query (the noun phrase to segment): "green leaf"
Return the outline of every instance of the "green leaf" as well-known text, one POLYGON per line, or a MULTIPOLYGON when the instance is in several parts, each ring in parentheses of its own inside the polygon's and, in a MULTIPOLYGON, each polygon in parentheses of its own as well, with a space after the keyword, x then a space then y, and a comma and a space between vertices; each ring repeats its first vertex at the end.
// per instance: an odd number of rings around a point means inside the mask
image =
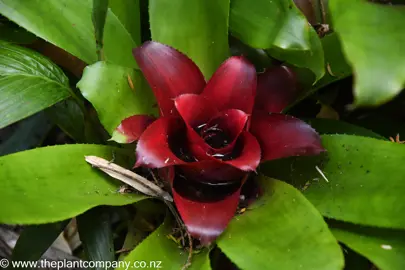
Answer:
MULTIPOLYGON (((173 224, 168 217, 166 218, 162 225, 144 240, 124 258, 124 262, 128 263, 132 266, 135 262, 144 261, 148 264, 146 268, 153 269, 171 269, 175 270, 182 269, 187 262, 188 252, 183 250, 172 240, 167 236, 171 234, 173 224), (151 252, 151 247, 153 247, 153 252, 151 252)), ((204 250, 198 254, 193 254, 191 267, 187 269, 194 270, 200 269, 209 270, 209 264, 208 251, 204 250)), ((127 269, 121 264, 119 270, 120 269, 127 269)))
POLYGON ((125 205, 141 200, 144 196, 133 194, 123 195, 116 192, 121 183, 111 178, 91 167, 84 159, 84 155, 94 155, 111 160, 115 154, 115 162, 122 165, 128 165, 125 161, 126 153, 116 148, 98 145, 77 145, 64 145, 41 148, 0 157, 0 176, 1 182, 0 203, 8 206, 0 208, 0 223, 13 224, 38 224, 58 221, 73 217, 97 205, 125 205))
POLYGON ((104 60, 104 57, 102 49, 103 49, 103 40, 104 28, 106 20, 106 18, 108 10, 108 0, 93 0, 92 13, 92 20, 94 28, 96 43, 97 52, 98 56, 98 60, 104 60))
POLYGON ((327 35, 321 39, 322 45, 324 52, 325 63, 327 72, 323 78, 313 86, 313 90, 319 89, 333 82, 340 80, 349 76, 353 73, 343 54, 340 42, 335 32, 327 35))
POLYGON ((70 98, 56 104, 45 111, 48 117, 65 133, 71 138, 79 143, 83 143, 87 142, 85 134, 85 124, 83 112, 79 106, 76 101, 70 98))
POLYGON ((273 179, 261 177, 264 191, 264 195, 243 214, 234 218, 223 235, 217 240, 219 248, 239 267, 246 270, 253 269, 295 269, 342 269, 344 263, 343 255, 337 242, 329 230, 321 215, 301 193, 286 183, 273 179))
MULTIPOLYGON (((0 13, 29 31, 51 43, 65 50, 89 64, 97 61, 96 45, 91 17, 92 11, 92 0, 85 0, 81 1, 71 0, 62 0, 58 1, 48 0, 0 0, 0 13)), ((137 67, 136 63, 131 54, 131 50, 138 45, 125 27, 113 12, 109 10, 107 16, 106 23, 104 29, 104 47, 105 59, 113 63, 133 68, 137 67)), ((133 18, 140 18, 134 9, 132 14, 133 18)))
POLYGON ((124 119, 130 116, 138 114, 152 114, 156 113, 156 108, 154 107, 155 101, 152 91, 147 86, 140 72, 127 68, 104 62, 99 62, 85 68, 82 78, 77 85, 86 99, 90 101, 97 111, 100 120, 107 131, 111 134, 120 123, 124 119))
POLYGON ((284 49, 291 48, 289 49, 309 50, 310 46, 309 39, 309 26, 305 18, 296 7, 292 0, 278 0, 272 1, 262 0, 256 1, 254 5, 248 0, 232 0, 231 5, 229 22, 229 26, 231 34, 247 44, 255 48, 261 48, 265 49, 273 47, 274 45, 284 49))
POLYGON ((47 115, 60 129, 77 143, 90 143, 101 144, 108 140, 109 136, 105 131, 100 123, 94 110, 90 109, 89 111, 84 107, 80 107, 82 100, 78 101, 72 98, 70 98, 58 103, 46 110, 47 115), (87 113, 83 115, 83 109, 87 113))
POLYGON ((0 119, 0 129, 40 111, 70 96, 70 91, 68 79, 58 67, 40 54, 18 46, 2 42, 0 42, 0 101, 1 99, 0 108, 2 115, 0 119))
POLYGON ((368 227, 363 227, 345 223, 333 223, 331 229, 333 233, 338 240, 357 252, 368 258, 372 262, 381 270, 401 270, 405 268, 405 262, 404 258, 405 250, 405 231, 401 230, 393 230, 368 227))
MULTIPOLYGON (((308 76, 304 74, 304 79, 306 81, 301 83, 307 85, 309 89, 288 107, 293 107, 293 106, 314 93, 318 90, 334 82, 350 76, 352 72, 350 67, 346 61, 343 55, 342 49, 339 41, 335 32, 327 35, 321 39, 321 45, 323 50, 325 66, 324 69, 326 71, 323 77, 312 86, 312 78, 311 80, 307 78, 308 76)), ((310 61, 310 63, 315 60, 310 61)), ((299 60, 300 58, 296 59, 299 60)))
POLYGON ((403 179, 403 173, 402 161, 405 157, 405 146, 386 141, 357 136, 343 135, 322 135, 323 146, 327 149, 327 156, 319 157, 320 161, 318 165, 329 182, 325 181, 319 172, 315 169, 315 165, 305 167, 297 163, 284 171, 286 178, 295 170, 295 177, 312 182, 305 192, 306 197, 312 202, 323 215, 327 217, 358 224, 381 227, 405 229, 405 218, 403 214, 405 208, 402 197, 405 192, 405 183, 403 179))
MULTIPOLYGON (((283 180, 300 189, 305 189, 314 181, 324 180, 323 179, 320 174, 316 171, 315 166, 320 166, 324 157, 323 155, 308 157, 302 156, 292 157, 270 161, 265 163, 260 166, 260 172, 268 176, 283 180)), ((367 129, 341 121, 326 119, 308 119, 304 120, 309 124, 320 134, 335 134, 356 135, 379 139, 386 140, 384 137, 367 129)))
POLYGON ((398 164, 403 158, 403 146, 390 142, 357 136, 339 135, 323 135, 323 143, 328 152, 328 156, 311 157, 298 157, 273 161, 264 164, 260 170, 270 176, 284 180, 306 190, 305 194, 324 216, 350 222, 373 226, 400 228, 404 228, 404 219, 401 213, 404 209, 401 199, 405 188, 401 176, 401 170, 398 164), (319 167, 329 182, 325 181, 321 174, 316 170, 315 166, 319 167), (382 181, 388 177, 389 181, 382 181))
POLYGON ((149 5, 150 25, 151 29, 152 39, 171 46, 186 54, 189 57, 199 66, 206 79, 209 79, 214 72, 223 61, 229 56, 228 33, 229 0, 207 0, 201 1, 179 0, 150 0, 149 5))
POLYGON ((356 77, 354 93, 356 105, 378 105, 391 99, 401 91, 405 83, 405 70, 403 65, 397 64, 405 61, 405 57, 402 47, 398 45, 405 43, 405 36, 402 29, 405 18, 405 7, 399 6, 380 5, 363 0, 330 0, 329 7, 331 12, 335 30, 340 38, 346 56, 352 66, 356 77))
POLYGON ((52 127, 52 125, 44 113, 40 112, 12 126, 6 127, 11 129, 9 136, 2 129, 2 136, 0 136, 0 156, 26 150, 37 147, 41 144, 52 127), (6 134, 5 138, 2 137, 6 134))
POLYGON ((140 0, 130 0, 132 1, 124 0, 110 0, 109 3, 109 7, 114 14, 116 15, 118 19, 129 33, 136 44, 141 44, 140 8, 140 0))
POLYGON ((372 131, 365 128, 348 123, 340 120, 325 119, 317 118, 312 119, 308 119, 304 121, 308 123, 308 124, 312 126, 319 134, 337 134, 356 135, 384 140, 386 140, 386 138, 372 131))
POLYGON ((324 62, 323 51, 320 40, 314 29, 310 26, 305 17, 295 5, 292 0, 277 0, 273 1, 261 0, 252 5, 251 1, 245 0, 233 0, 231 4, 230 23, 230 30, 232 34, 243 42, 253 47, 267 49, 268 53, 273 57, 299 67, 307 68, 315 74, 315 80, 319 80, 324 74, 324 62))
MULTIPOLYGON (((115 253, 113 241, 113 234, 110 222, 111 219, 109 209, 104 207, 98 207, 88 211, 77 217, 77 222, 79 234, 86 254, 89 261, 109 261, 111 262, 115 260, 115 253)), ((98 270, 102 269, 106 270, 111 268, 99 267, 101 266, 93 268, 98 270)))
POLYGON ((308 24, 307 26, 309 33, 309 38, 310 46, 309 50, 299 50, 292 48, 285 48, 276 46, 266 51, 273 57, 277 59, 285 61, 295 66, 302 68, 306 68, 312 71, 315 75, 315 83, 324 76, 325 72, 324 63, 324 54, 321 41, 318 36, 314 29, 312 29, 308 24))
POLYGON ((62 232, 67 224, 68 224, 69 220, 60 222, 38 225, 27 226, 23 231, 19 237, 17 242, 13 250, 12 257, 12 261, 38 261, 41 257, 48 249, 62 232))

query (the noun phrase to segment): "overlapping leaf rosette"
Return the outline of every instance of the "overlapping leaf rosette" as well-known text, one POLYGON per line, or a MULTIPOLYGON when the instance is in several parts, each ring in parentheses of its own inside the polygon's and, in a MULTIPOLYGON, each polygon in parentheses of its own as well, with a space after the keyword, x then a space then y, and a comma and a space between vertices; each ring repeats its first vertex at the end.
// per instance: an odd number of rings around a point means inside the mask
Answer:
POLYGON ((135 166, 164 169, 171 186, 175 204, 190 234, 199 239, 204 244, 208 244, 221 234, 235 213, 239 202, 241 189, 249 173, 255 172, 261 162, 292 156, 314 155, 324 151, 319 136, 314 129, 299 119, 280 113, 298 94, 295 76, 290 68, 283 66, 273 67, 258 75, 253 65, 242 56, 234 56, 227 59, 212 76, 207 83, 198 67, 187 56, 168 46, 151 41, 134 50, 134 55, 139 66, 154 92, 160 111, 160 117, 156 119, 145 115, 135 115, 124 120, 114 133, 129 142, 137 141, 135 166))

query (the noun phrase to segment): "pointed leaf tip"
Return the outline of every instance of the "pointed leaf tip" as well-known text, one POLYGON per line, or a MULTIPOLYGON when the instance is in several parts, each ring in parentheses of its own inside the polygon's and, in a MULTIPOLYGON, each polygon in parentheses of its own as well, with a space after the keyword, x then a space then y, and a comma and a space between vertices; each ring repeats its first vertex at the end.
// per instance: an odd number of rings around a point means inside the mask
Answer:
POLYGON ((144 130, 156 119, 150 116, 144 115, 134 115, 123 120, 119 126, 115 129, 110 140, 115 141, 119 143, 131 143, 139 139, 144 130))

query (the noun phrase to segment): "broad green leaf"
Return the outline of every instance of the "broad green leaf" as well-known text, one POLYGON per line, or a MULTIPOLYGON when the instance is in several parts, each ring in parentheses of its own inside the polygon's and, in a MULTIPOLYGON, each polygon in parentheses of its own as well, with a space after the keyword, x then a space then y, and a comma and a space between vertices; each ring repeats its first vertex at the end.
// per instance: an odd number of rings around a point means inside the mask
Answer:
POLYGON ((132 69, 114 65, 104 62, 97 62, 99 63, 86 67, 84 71, 83 76, 77 86, 81 91, 84 97, 91 102, 97 111, 100 120, 110 135, 123 119, 136 114, 152 114, 156 112, 154 106, 155 100, 151 91, 147 86, 140 72, 132 69))
MULTIPOLYGON (((321 39, 321 45, 323 50, 325 66, 324 69, 325 70, 324 75, 319 81, 312 85, 312 78, 310 83, 306 81, 310 80, 304 73, 305 84, 308 85, 308 90, 302 95, 292 104, 288 107, 292 107, 321 88, 334 82, 347 77, 352 74, 351 68, 346 61, 343 55, 342 49, 339 41, 336 34, 332 33, 327 35, 321 39)), ((316 60, 312 60, 311 63, 316 60)))
POLYGON ((104 60, 103 45, 103 40, 104 28, 106 20, 106 18, 108 10, 108 0, 93 0, 92 3, 93 3, 92 8, 92 21, 93 23, 96 42, 96 47, 98 56, 98 60, 104 60))
POLYGON ((405 57, 401 44, 405 43, 405 36, 403 32, 403 23, 405 20, 405 7, 401 6, 380 5, 363 0, 330 0, 329 5, 335 30, 341 40, 343 49, 348 60, 352 66, 356 78, 354 92, 356 105, 378 105, 391 99, 402 90, 405 84, 405 67, 400 64, 405 61, 405 57))
POLYGON ((328 153, 315 157, 300 157, 269 162, 263 165, 262 169, 266 174, 289 182, 301 187, 305 184, 305 195, 324 216, 353 223, 372 226, 404 229, 405 225, 405 218, 403 214, 405 208, 402 197, 405 191, 405 183, 402 178, 403 173, 402 161, 405 157, 405 146, 393 142, 358 136, 346 135, 322 135, 322 143, 328 153), (317 170, 315 166, 321 170, 322 174, 317 170))
POLYGON ((405 191, 405 183, 403 179, 404 170, 401 164, 405 157, 405 145, 365 137, 342 135, 323 136, 323 144, 328 151, 328 156, 323 161, 322 171, 330 182, 322 180, 313 182, 311 186, 306 190, 305 194, 324 216, 353 223, 381 227, 405 229, 405 217, 403 213, 405 209, 402 198, 405 191))
POLYGON ((207 0, 201 1, 179 0, 149 0, 149 11, 152 39, 171 46, 186 54, 189 57, 199 66, 206 79, 209 79, 214 72, 223 61, 229 56, 228 35, 228 21, 230 0, 207 0))
POLYGON ((2 116, 0 119, 0 129, 40 111, 70 96, 70 91, 68 79, 61 70, 49 60, 38 53, 32 51, 12 44, 0 42, 0 109, 2 116))
MULTIPOLYGON (((91 17, 92 11, 92 0, 84 0, 80 1, 74 0, 32 0, 28 1, 22 0, 0 0, 0 13, 29 31, 51 43, 65 50, 89 64, 97 62, 96 45, 91 17)), ((107 16, 104 32, 104 47, 105 59, 113 63, 133 68, 137 67, 136 63, 131 54, 131 49, 139 45, 135 41, 124 25, 110 9, 107 16)), ((136 13, 137 10, 133 10, 132 16, 139 19, 139 14, 136 13)))
POLYGON ((274 45, 271 49, 267 50, 270 55, 275 58, 281 60, 285 61, 295 66, 302 68, 306 68, 310 70, 315 74, 315 83, 324 76, 325 72, 324 65, 324 54, 321 41, 318 36, 314 29, 307 25, 309 33, 309 38, 310 48, 307 50, 299 50, 292 48, 285 48, 274 45))
POLYGON ((337 33, 331 33, 322 38, 321 40, 324 53, 326 74, 322 79, 313 86, 313 90, 319 89, 331 83, 336 81, 347 77, 351 75, 352 71, 343 54, 340 42, 336 34, 337 33))
POLYGON ((348 123, 340 120, 323 119, 317 118, 312 119, 308 119, 304 121, 308 123, 308 124, 312 126, 319 134, 337 134, 356 135, 384 140, 387 139, 386 138, 372 131, 365 128, 348 123))
MULTIPOLYGON (((175 270, 182 269, 187 262, 188 252, 178 247, 177 243, 176 243, 167 236, 171 234, 172 223, 168 217, 159 228, 152 233, 124 258, 124 262, 128 263, 133 266, 135 262, 146 261, 146 268, 151 269, 171 269, 175 270), (153 247, 153 251, 151 251, 151 247, 153 247)), ((188 269, 193 270, 210 270, 209 263, 208 252, 205 250, 198 254, 193 254, 191 265, 188 269)), ((126 269, 123 264, 119 269, 126 269)))
POLYGON ((60 222, 38 225, 27 226, 22 232, 19 237, 17 242, 13 250, 12 257, 12 261, 36 261, 40 259, 43 254, 44 254, 57 238, 63 231, 69 220, 60 222))
MULTIPOLYGON (((300 189, 305 189, 314 181, 312 180, 318 181, 323 179, 320 174, 316 171, 315 166, 320 166, 324 157, 323 155, 308 157, 303 156, 293 157, 275 160, 262 164, 260 168, 261 173, 279 179, 281 179, 300 189)), ((306 119, 305 121, 309 124, 320 134, 335 134, 354 135, 386 140, 386 138, 372 131, 362 127, 342 121, 326 119, 306 119)))
POLYGON ((272 1, 262 0, 256 1, 254 5, 248 0, 232 0, 231 5, 229 22, 229 26, 231 34, 239 39, 243 42, 255 48, 260 48, 267 49, 276 46, 280 48, 287 49, 310 50, 309 35, 309 25, 305 18, 294 4, 292 0, 276 0, 272 1))
POLYGON ((232 34, 243 42, 253 47, 267 49, 268 53, 273 57, 299 67, 307 68, 315 74, 315 80, 319 80, 324 74, 324 61, 323 52, 320 40, 314 29, 310 26, 305 17, 295 5, 292 0, 277 0, 273 1, 261 0, 252 5, 251 1, 247 0, 234 0, 231 2, 230 25, 230 30, 232 34))
POLYGON ((366 257, 378 267, 378 269, 385 270, 401 270, 405 268, 405 260, 404 256, 405 252, 405 231, 401 230, 395 230, 367 227, 363 227, 350 224, 345 224, 341 223, 335 224, 333 223, 331 230, 337 239, 352 249, 366 257))
MULTIPOLYGON (((115 260, 115 252, 113 240, 113 234, 111 226, 111 215, 108 208, 104 207, 98 207, 88 211, 77 217, 77 224, 81 242, 85 251, 87 259, 90 261, 109 261, 111 262, 115 260)), ((93 268, 97 270, 102 269, 106 270, 111 268, 105 268, 100 266, 93 268)))
POLYGON ((0 223, 13 224, 38 224, 58 221, 73 217, 95 206, 102 205, 124 205, 133 203, 144 198, 144 196, 134 194, 124 195, 117 192, 120 182, 109 177, 93 168, 85 162, 84 155, 95 155, 109 160, 116 156, 115 162, 122 165, 128 165, 125 161, 125 153, 116 148, 98 145, 77 145, 64 145, 40 148, 0 157, 0 180, 1 184, 0 195, 0 202, 8 207, 0 207, 0 223))
POLYGON ((113 13, 114 13, 125 28, 131 36, 133 40, 134 40, 136 44, 141 44, 141 36, 140 15, 139 17, 140 11, 140 0, 130 0, 132 1, 124 0, 109 0, 109 7, 113 13))
POLYGON ((286 183, 273 179, 262 177, 264 195, 243 214, 234 218, 223 235, 217 240, 219 248, 239 267, 246 270, 267 269, 342 269, 344 263, 343 255, 337 242, 329 230, 321 215, 301 193, 286 183))
POLYGON ((42 143, 46 136, 53 126, 49 120, 43 112, 40 112, 20 122, 6 128, 1 131, 0 142, 0 156, 26 150, 37 147, 42 143), (11 129, 9 134, 7 136, 5 129, 11 129))

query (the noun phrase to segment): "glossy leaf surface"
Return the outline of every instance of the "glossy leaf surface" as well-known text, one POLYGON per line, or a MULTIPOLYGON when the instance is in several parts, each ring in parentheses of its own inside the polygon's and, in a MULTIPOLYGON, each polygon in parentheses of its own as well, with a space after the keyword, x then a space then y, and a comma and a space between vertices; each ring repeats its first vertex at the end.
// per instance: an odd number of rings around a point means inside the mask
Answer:
POLYGON ((400 92, 405 84, 405 71, 404 66, 397 64, 405 61, 405 56, 401 46, 405 41, 405 36, 403 33, 403 23, 405 19, 405 6, 398 6, 382 5, 362 0, 331 0, 329 6, 332 16, 334 27, 342 43, 342 47, 349 62, 352 66, 356 78, 354 92, 356 105, 378 105, 391 99, 400 92))
POLYGON ((405 254, 405 231, 401 230, 393 230, 367 227, 357 226, 351 224, 339 223, 338 224, 332 223, 331 231, 338 240, 357 252, 368 258, 372 262, 381 270, 400 270, 405 268, 405 260, 403 254, 405 254))
MULTIPOLYGON (((111 215, 107 207, 98 207, 88 211, 77 217, 77 224, 82 244, 89 261, 114 261, 115 257, 115 253, 113 239, 113 233, 111 225, 111 215)), ((99 266, 94 269, 99 270, 103 269, 106 270, 112 268, 103 267, 99 266)))
POLYGON ((405 210, 405 206, 402 202, 402 195, 405 191, 402 168, 398 163, 405 158, 405 146, 390 142, 363 137, 339 135, 323 136, 323 143, 328 151, 328 156, 320 167, 329 181, 325 182, 321 177, 319 181, 314 181, 304 194, 325 216, 354 223, 373 226, 393 228, 405 228, 405 218, 402 214, 405 210))
POLYGON ((230 23, 230 32, 243 42, 255 48, 269 49, 267 51, 272 57, 296 66, 310 69, 315 75, 315 80, 319 80, 324 75, 324 62, 323 51, 320 40, 316 32, 309 24, 306 18, 296 6, 292 0, 282 0, 268 1, 264 0, 256 1, 254 5, 248 0, 235 0, 231 2, 230 23))
POLYGON ((228 21, 230 0, 210 0, 200 1, 178 0, 151 0, 149 3, 149 11, 152 40, 166 44, 175 48, 184 53, 194 61, 200 68, 206 79, 210 77, 222 62, 229 56, 228 39, 228 21))
MULTIPOLYGON (((171 234, 171 227, 173 224, 167 217, 163 224, 156 230, 152 233, 124 258, 124 261, 132 263, 139 261, 146 261, 149 269, 171 269, 175 270, 182 269, 187 262, 188 252, 179 248, 177 243, 173 239, 168 236, 171 234), (152 253, 150 247, 154 247, 153 251, 152 253)), ((191 265, 188 269, 194 270, 210 270, 208 252, 205 250, 197 254, 193 254, 191 265)), ((126 269, 125 268, 117 268, 119 269, 126 269)))
POLYGON ((379 227, 405 229, 405 218, 401 213, 405 211, 405 207, 402 201, 402 195, 405 191, 405 184, 403 180, 403 167, 398 164, 405 158, 404 151, 405 146, 385 140, 349 135, 322 135, 322 145, 328 150, 326 154, 318 157, 306 158, 301 157, 270 162, 263 165, 262 170, 265 174, 287 181, 304 189, 304 193, 309 200, 324 216, 357 224, 379 227))
POLYGON ((32 51, 18 46, 2 42, 0 42, 0 109, 2 116, 0 119, 0 129, 40 111, 70 96, 70 91, 68 79, 64 74, 61 69, 49 60, 38 53, 32 51))
MULTIPOLYGON (((59 1, 47 0, 34 0, 30 1, 20 0, 0 0, 0 13, 24 28, 47 41, 65 50, 89 64, 97 62, 96 45, 94 30, 91 17, 92 11, 92 0, 85 0, 81 1, 71 0, 63 0, 59 1)), ((131 56, 131 49, 139 45, 135 41, 128 30, 116 15, 110 9, 107 14, 106 23, 104 29, 104 47, 105 59, 113 63, 133 68, 136 67, 136 62, 131 56)), ((137 10, 132 10, 132 17, 138 18, 137 10)))
POLYGON ((153 114, 157 109, 153 107, 155 101, 151 92, 139 71, 103 62, 99 62, 86 68, 82 78, 77 86, 81 91, 84 97, 92 103, 98 114, 99 119, 107 131, 111 134, 118 127, 122 120, 130 116, 138 114, 153 114))
POLYGON ((120 182, 107 176, 103 173, 98 171, 85 162, 84 155, 94 155, 111 160, 114 154, 116 158, 115 162, 122 165, 127 166, 128 164, 122 151, 116 148, 96 145, 77 145, 64 145, 40 148, 5 156, 0 158, 0 176, 2 188, 0 190, 0 202, 9 205, 0 209, 0 222, 8 224, 38 224, 58 221, 73 217, 97 205, 122 205, 129 204, 145 198, 136 194, 124 195, 117 192, 120 182), (14 203, 9 204, 10 200, 14 203))
POLYGON ((262 182, 265 195, 248 208, 245 213, 234 218, 225 232, 218 240, 218 244, 222 251, 241 269, 268 269, 270 265, 272 269, 341 269, 343 265, 343 255, 337 242, 329 230, 321 215, 299 191, 286 183, 270 178, 262 177, 262 182))

